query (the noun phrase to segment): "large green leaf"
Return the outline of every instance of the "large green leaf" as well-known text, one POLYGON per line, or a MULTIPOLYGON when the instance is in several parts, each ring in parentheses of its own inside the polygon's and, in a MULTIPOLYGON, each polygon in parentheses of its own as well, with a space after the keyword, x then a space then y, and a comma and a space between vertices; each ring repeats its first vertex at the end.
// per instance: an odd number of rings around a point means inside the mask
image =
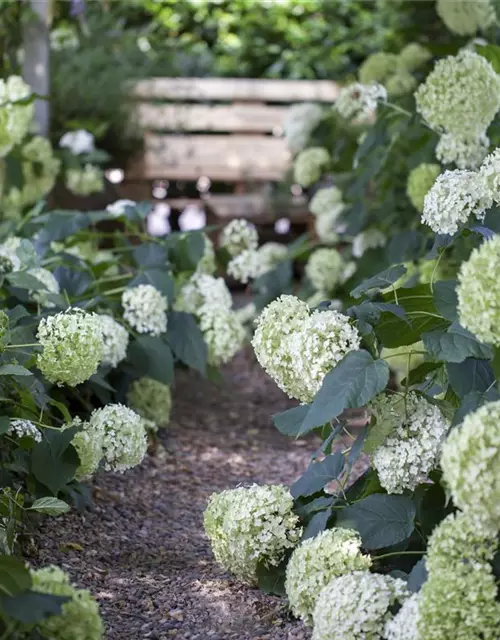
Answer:
POLYGON ((449 281, 439 281, 433 284, 434 303, 438 313, 451 322, 458 320, 457 306, 458 302, 456 290, 457 281, 453 280, 449 281))
POLYGON ((466 415, 475 411, 488 402, 498 401, 500 399, 500 395, 497 389, 494 387, 485 392, 475 391, 471 391, 464 396, 460 405, 457 409, 453 417, 452 425, 454 426, 459 424, 462 422, 466 415))
POLYGON ((61 614, 63 604, 71 600, 69 596, 62 596, 36 592, 30 590, 12 597, 2 597, 0 600, 0 607, 10 618, 28 625, 34 624, 50 616, 61 614))
POLYGON ((387 362, 380 360, 376 360, 366 351, 360 350, 348 353, 335 368, 326 375, 320 389, 316 395, 300 429, 299 435, 306 433, 314 428, 322 425, 341 414, 345 409, 362 407, 375 395, 385 389, 389 379, 389 368, 387 362))
POLYGON ((329 483, 339 477, 343 470, 344 466, 344 457, 339 450, 334 454, 328 455, 320 462, 311 462, 305 473, 291 486, 290 491, 294 498, 301 496, 309 496, 324 488, 329 483))
POLYGON ((434 359, 449 362, 459 363, 469 357, 484 359, 490 359, 494 356, 490 347, 477 341, 475 336, 456 322, 455 322, 445 330, 437 330, 422 334, 422 339, 425 347, 429 353, 434 359))
POLYGON ((311 405, 309 404, 306 404, 297 406, 275 415, 272 417, 274 425, 275 425, 279 432, 286 436, 297 437, 301 434, 301 427, 305 417, 311 405))
POLYGON ((484 393, 493 386, 495 379, 494 373, 491 365, 488 361, 472 358, 468 358, 460 363, 448 363, 446 366, 451 386, 459 398, 463 398, 472 391, 476 391, 484 393))
POLYGON ((64 266, 58 266, 54 271, 54 275, 60 286, 61 291, 66 292, 70 296, 82 296, 88 288, 92 282, 92 278, 90 274, 84 271, 74 269, 64 266))
POLYGON ((75 473, 80 464, 79 456, 70 442, 78 430, 77 426, 62 430, 45 430, 43 440, 35 445, 32 453, 31 464, 32 473, 39 482, 44 485, 56 496, 65 485, 74 478, 75 473))
POLYGON ((2 555, 0 558, 0 592, 8 596, 17 595, 30 588, 32 583, 30 574, 23 561, 13 556, 2 555))
POLYGON ((134 249, 133 254, 134 259, 139 267, 155 267, 153 266, 164 267, 168 262, 168 257, 166 248, 160 244, 152 242, 148 243, 143 243, 134 249))
POLYGON ((141 336, 130 344, 128 351, 128 359, 136 374, 150 377, 163 383, 169 385, 173 382, 174 369, 172 352, 169 345, 165 343, 162 339, 150 336, 141 336))
POLYGON ((148 284, 153 286, 161 292, 167 299, 170 306, 174 298, 174 281, 170 272, 165 269, 153 268, 149 268, 143 271, 142 271, 132 280, 128 284, 129 288, 137 286, 141 284, 148 284))
POLYGON ((169 313, 168 322, 167 339, 175 356, 185 364, 194 369, 199 370, 202 374, 206 374, 207 356, 207 347, 202 333, 193 315, 187 313, 174 311, 169 313))
POLYGON ((69 511, 70 507, 67 503, 57 498, 48 496, 35 500, 29 509, 30 510, 49 515, 54 516, 60 515, 69 511))
POLYGON ((368 550, 374 550, 393 546, 409 538, 414 530, 415 506, 409 498, 402 496, 379 494, 373 494, 346 508, 339 512, 336 522, 336 526, 354 529, 360 533, 363 547, 368 550))
POLYGON ((33 375, 31 371, 20 365, 14 364, 5 364, 0 366, 0 376, 12 375, 15 376, 29 376, 33 375))
POLYGON ((475 49, 477 53, 484 57, 489 61, 493 68, 497 73, 500 73, 500 46, 493 44, 488 44, 484 45, 480 44, 475 44, 475 49))
POLYGON ((374 292, 389 287, 403 276, 407 271, 405 265, 394 265, 370 278, 364 281, 354 289, 351 291, 351 295, 356 299, 366 292, 374 292))

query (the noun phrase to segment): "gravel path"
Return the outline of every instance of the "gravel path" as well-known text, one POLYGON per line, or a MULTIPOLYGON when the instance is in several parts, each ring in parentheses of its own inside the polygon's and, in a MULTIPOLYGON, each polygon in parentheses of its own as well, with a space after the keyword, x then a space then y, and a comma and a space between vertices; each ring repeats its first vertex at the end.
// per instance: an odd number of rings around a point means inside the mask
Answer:
POLYGON ((241 354, 224 371, 225 385, 217 386, 189 372, 180 372, 174 393, 175 403, 172 419, 153 455, 148 456, 141 466, 123 475, 101 474, 94 485, 94 510, 44 520, 33 562, 39 564, 56 563, 68 570, 77 583, 90 589, 100 602, 109 640, 147 639, 252 640, 305 640, 311 636, 303 624, 291 619, 282 600, 264 595, 259 590, 244 587, 215 565, 202 526, 202 515, 210 493, 242 483, 292 483, 307 467, 314 443, 285 439, 273 428, 270 416, 292 405, 248 355, 241 354))

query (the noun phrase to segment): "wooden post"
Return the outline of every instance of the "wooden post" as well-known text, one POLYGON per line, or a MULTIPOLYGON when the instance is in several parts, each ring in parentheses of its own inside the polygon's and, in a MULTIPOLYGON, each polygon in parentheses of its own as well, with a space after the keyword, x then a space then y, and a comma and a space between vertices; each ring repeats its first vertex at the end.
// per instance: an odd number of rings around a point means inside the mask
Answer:
POLYGON ((31 87, 34 93, 48 98, 44 100, 37 99, 35 103, 35 120, 39 133, 44 136, 48 135, 50 118, 48 97, 50 89, 50 45, 48 20, 51 0, 26 0, 30 5, 31 9, 34 14, 30 20, 25 24, 23 34, 24 53, 23 70, 23 76, 25 80, 31 87))

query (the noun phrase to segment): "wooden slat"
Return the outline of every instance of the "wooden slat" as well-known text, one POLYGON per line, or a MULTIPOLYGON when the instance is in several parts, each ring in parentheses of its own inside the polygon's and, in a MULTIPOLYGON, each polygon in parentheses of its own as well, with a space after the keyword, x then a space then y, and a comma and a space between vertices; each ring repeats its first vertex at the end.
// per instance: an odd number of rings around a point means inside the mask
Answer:
POLYGON ((138 125, 144 130, 197 131, 238 132, 256 132, 269 133, 281 128, 289 107, 258 105, 219 105, 215 106, 182 104, 167 104, 163 105, 142 103, 136 106, 135 114, 138 125))
POLYGON ((282 180, 290 162, 290 154, 283 139, 269 136, 217 135, 180 136, 176 135, 166 136, 146 134, 144 155, 140 162, 130 167, 126 175, 126 179, 169 179, 194 180, 203 175, 213 180, 224 181, 252 180, 271 181, 282 180))
POLYGON ((133 85, 132 93, 135 97, 143 99, 159 99, 205 101, 210 100, 230 101, 237 100, 277 102, 286 103, 309 101, 332 102, 337 98, 339 86, 331 81, 285 80, 263 79, 228 78, 149 78, 137 82, 133 85))

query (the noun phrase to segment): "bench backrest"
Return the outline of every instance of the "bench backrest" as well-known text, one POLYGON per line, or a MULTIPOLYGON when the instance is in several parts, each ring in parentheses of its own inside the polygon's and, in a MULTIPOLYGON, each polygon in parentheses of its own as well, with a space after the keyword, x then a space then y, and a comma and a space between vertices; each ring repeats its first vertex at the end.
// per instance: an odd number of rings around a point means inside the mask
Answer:
POLYGON ((138 123, 145 132, 145 149, 142 157, 130 166, 126 178, 130 180, 150 180, 161 179, 196 180, 203 175, 215 182, 280 181, 289 167, 290 155, 281 134, 284 118, 291 103, 306 102, 320 102, 333 103, 338 93, 338 85, 329 81, 319 81, 225 78, 151 78, 135 83, 132 94, 137 103, 136 116, 138 123))

